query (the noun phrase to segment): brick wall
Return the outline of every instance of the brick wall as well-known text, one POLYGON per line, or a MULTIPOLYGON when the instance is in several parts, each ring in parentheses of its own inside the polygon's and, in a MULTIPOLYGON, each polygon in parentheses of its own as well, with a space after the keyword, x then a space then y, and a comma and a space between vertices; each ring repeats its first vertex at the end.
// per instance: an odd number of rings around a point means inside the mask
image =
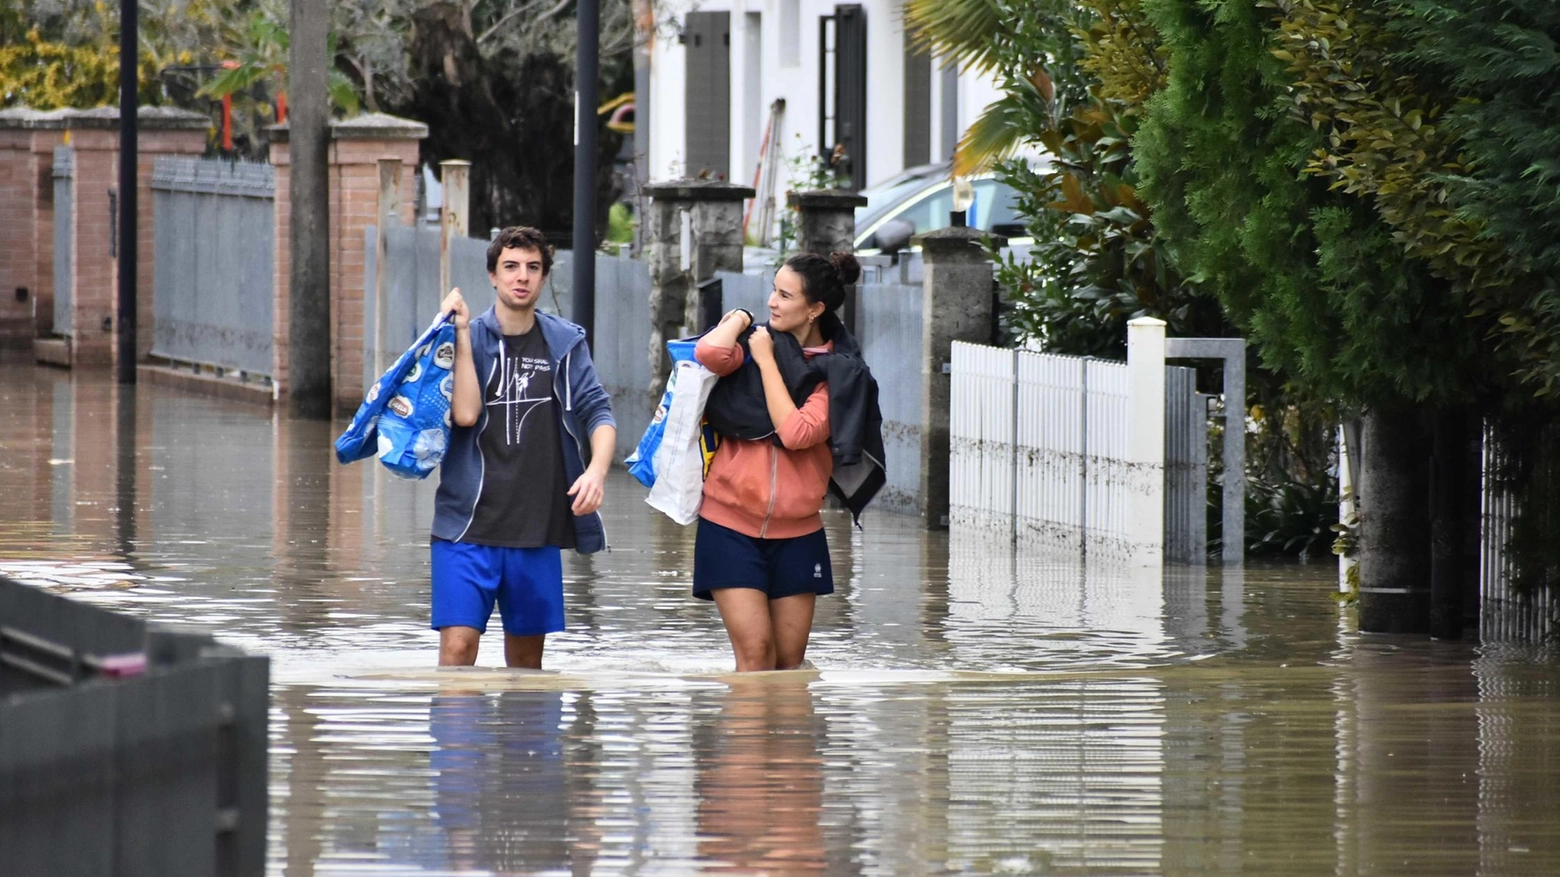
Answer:
MULTIPOLYGON (((68 144, 75 149, 75 170, 71 205, 74 235, 71 244, 74 337, 68 360, 71 365, 111 365, 116 341, 112 320, 117 316, 117 264, 109 249, 118 219, 110 214, 109 191, 118 187, 118 117, 116 109, 39 111, 16 108, 0 112, 0 338, 47 338, 54 333, 54 200, 53 159, 55 147, 68 144), (17 299, 17 287, 28 289, 25 299, 17 299)), ((154 162, 162 155, 203 153, 208 122, 202 115, 164 108, 143 109, 139 134, 138 267, 137 273, 138 353, 145 356, 153 338, 154 234, 150 183, 154 162)))

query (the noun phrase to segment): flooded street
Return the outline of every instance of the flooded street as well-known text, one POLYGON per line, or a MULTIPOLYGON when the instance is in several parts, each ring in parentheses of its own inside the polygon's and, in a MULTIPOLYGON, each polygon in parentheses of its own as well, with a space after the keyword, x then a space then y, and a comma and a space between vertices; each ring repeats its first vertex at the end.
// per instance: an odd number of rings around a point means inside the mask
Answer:
POLYGON ((611 552, 564 559, 568 631, 548 639, 545 674, 504 671, 496 622, 473 671, 436 672, 437 634, 428 629, 428 532, 435 483, 395 482, 370 463, 338 466, 329 445, 344 424, 295 422, 257 407, 141 385, 128 405, 107 378, 18 365, 0 367, 0 573, 124 611, 207 630, 272 659, 270 872, 275 875, 394 874, 546 874, 1551 875, 1560 872, 1560 658, 1551 648, 1490 648, 1355 633, 1351 610, 1336 603, 1332 565, 1117 571, 1029 555, 975 533, 925 534, 913 519, 870 511, 855 532, 846 513, 825 511, 838 591, 820 601, 809 657, 817 669, 733 679, 728 644, 713 607, 689 596, 694 533, 648 508, 639 484, 614 471, 604 509, 611 552))

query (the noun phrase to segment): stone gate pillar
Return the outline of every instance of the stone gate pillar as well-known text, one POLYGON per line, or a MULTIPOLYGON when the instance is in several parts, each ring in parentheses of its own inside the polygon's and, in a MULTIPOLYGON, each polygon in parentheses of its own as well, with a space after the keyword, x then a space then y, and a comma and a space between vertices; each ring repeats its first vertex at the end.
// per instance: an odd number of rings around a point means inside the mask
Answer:
POLYGON ((950 409, 951 375, 944 369, 951 361, 952 341, 991 344, 994 334, 993 265, 982 246, 989 241, 1004 245, 1006 239, 966 227, 949 227, 922 235, 918 240, 923 249, 923 321, 921 366, 922 414, 920 494, 923 520, 928 529, 947 528, 949 511, 950 409))
POLYGON ((743 249, 742 223, 743 201, 754 196, 753 188, 715 180, 685 179, 645 185, 643 190, 648 199, 648 243, 646 255, 651 277, 650 309, 651 329, 648 354, 651 366, 651 396, 658 397, 670 372, 670 362, 664 342, 698 332, 703 303, 699 299, 699 285, 713 277, 717 270, 741 272, 743 249))
POLYGON ((855 226, 855 209, 868 203, 867 197, 842 190, 817 190, 789 193, 787 199, 790 206, 797 209, 799 214, 797 250, 827 256, 834 252, 854 252, 855 226))

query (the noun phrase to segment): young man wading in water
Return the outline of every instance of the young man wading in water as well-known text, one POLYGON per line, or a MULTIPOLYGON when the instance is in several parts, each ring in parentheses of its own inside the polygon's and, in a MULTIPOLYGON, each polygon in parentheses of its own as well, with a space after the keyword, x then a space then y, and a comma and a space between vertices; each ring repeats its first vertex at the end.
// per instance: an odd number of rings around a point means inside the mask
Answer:
POLYGON ((608 396, 598 380, 582 327, 534 309, 553 262, 553 249, 535 228, 513 227, 503 230, 488 248, 487 268, 497 296, 493 308, 472 320, 458 288, 441 303, 441 312, 454 312, 457 340, 451 404, 452 426, 449 447, 442 465, 432 532, 432 627, 440 631, 440 665, 472 665, 480 642, 496 601, 505 635, 505 661, 510 667, 540 668, 546 634, 564 629, 561 548, 591 553, 605 548, 605 534, 598 511, 617 437, 608 396))

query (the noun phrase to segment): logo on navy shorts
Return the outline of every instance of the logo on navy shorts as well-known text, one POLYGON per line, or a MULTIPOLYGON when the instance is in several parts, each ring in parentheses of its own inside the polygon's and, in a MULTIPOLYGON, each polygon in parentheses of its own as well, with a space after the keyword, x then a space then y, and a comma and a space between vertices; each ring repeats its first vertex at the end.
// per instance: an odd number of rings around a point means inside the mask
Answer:
POLYGON ((816 579, 820 579, 823 577, 821 563, 815 564, 814 574, 813 577, 816 579))

